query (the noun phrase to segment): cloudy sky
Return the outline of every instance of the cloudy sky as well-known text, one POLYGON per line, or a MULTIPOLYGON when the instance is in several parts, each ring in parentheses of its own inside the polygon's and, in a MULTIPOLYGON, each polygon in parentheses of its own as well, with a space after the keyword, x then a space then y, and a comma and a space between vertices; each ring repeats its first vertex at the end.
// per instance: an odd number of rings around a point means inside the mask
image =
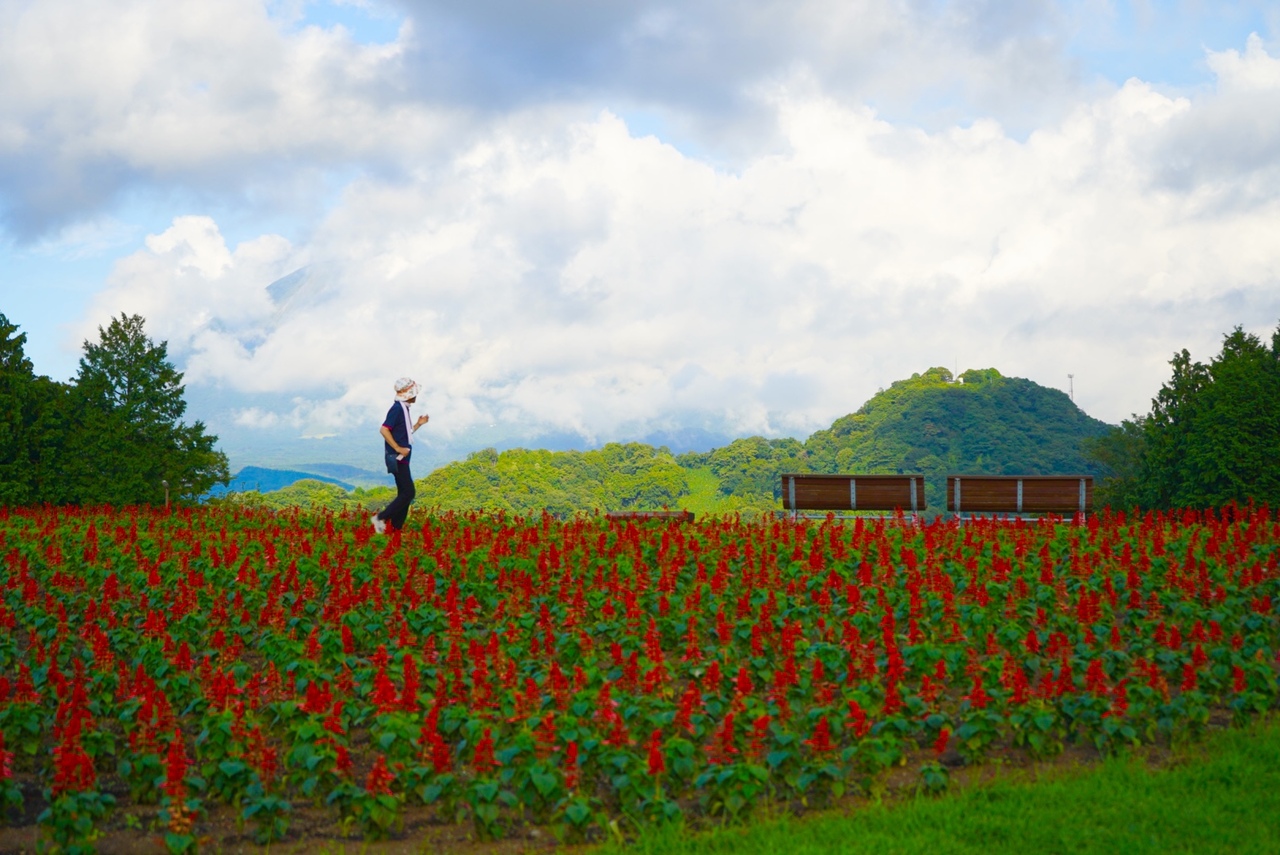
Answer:
POLYGON ((1280 3, 1214 0, 542 0, 0 0, 0 310, 24 329, 36 370, 62 380, 74 375, 81 344, 114 314, 140 313, 186 375, 191 412, 221 437, 234 465, 336 462, 378 469, 377 426, 400 374, 423 382, 432 462, 488 446, 574 447, 638 438, 700 448, 736 435, 804 436, 859 406, 880 387, 929 367, 992 368, 1065 390, 1072 373, 1077 404, 1107 422, 1147 410, 1177 348, 1207 361, 1235 324, 1267 337, 1280 319, 1280 3))

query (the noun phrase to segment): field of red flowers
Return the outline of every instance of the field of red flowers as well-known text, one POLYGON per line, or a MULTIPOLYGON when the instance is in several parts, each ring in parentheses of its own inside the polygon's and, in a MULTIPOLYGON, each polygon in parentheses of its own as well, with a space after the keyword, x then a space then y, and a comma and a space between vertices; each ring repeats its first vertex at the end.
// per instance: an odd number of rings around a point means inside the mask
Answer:
POLYGON ((53 849, 84 851, 104 829, 130 829, 184 852, 206 839, 296 839, 326 813, 344 834, 374 838, 404 834, 405 816, 493 839, 535 827, 568 841, 678 816, 697 822, 741 815, 768 801, 813 805, 872 787, 908 756, 927 756, 917 771, 921 788, 943 789, 955 764, 978 764, 998 750, 1049 758, 1074 743, 1103 750, 1194 735, 1214 716, 1242 719, 1276 706, 1280 639, 1280 523, 1267 509, 1094 516, 1084 522, 720 519, 692 523, 454 514, 417 519, 402 535, 374 536, 363 517, 216 509, 45 509, 0 509, 0 807, 9 825, 32 826, 53 849), (233 814, 231 838, 208 818, 233 814))

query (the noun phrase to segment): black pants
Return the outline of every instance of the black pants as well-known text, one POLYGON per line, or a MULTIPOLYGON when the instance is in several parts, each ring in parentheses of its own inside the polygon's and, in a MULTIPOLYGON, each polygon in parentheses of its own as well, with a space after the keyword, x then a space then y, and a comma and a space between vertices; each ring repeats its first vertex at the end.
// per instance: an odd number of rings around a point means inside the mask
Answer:
POLYGON ((395 499, 382 511, 377 514, 378 518, 387 521, 393 529, 400 530, 404 525, 410 506, 416 495, 416 489, 410 473, 410 464, 406 461, 401 461, 396 466, 394 475, 397 492, 395 499))

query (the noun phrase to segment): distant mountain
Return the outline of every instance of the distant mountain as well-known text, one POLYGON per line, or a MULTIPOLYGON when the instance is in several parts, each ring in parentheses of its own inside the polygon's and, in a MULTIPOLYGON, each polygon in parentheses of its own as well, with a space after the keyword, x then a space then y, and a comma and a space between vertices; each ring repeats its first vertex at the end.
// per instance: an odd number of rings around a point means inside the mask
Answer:
POLYGON ((234 475, 227 487, 215 487, 209 494, 213 496, 223 495, 227 492, 242 492, 254 490, 265 493, 284 488, 304 479, 312 479, 334 484, 348 491, 354 490, 354 485, 335 478, 304 471, 273 469, 247 465, 234 475))
POLYGON ((377 472, 345 464, 319 463, 299 464, 298 469, 303 472, 312 473, 316 476, 324 476, 318 480, 342 479, 333 483, 346 482, 353 485, 365 487, 386 486, 391 484, 392 479, 385 471, 377 472))

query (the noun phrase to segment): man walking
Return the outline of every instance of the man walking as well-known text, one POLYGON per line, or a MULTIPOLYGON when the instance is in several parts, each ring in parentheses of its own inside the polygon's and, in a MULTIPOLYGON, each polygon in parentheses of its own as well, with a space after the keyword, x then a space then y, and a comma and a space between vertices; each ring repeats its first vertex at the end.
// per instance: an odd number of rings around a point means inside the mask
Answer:
POLYGON ((377 533, 384 533, 388 522, 393 530, 401 530, 416 493, 410 470, 410 461, 412 450, 412 434, 429 420, 429 416, 421 415, 416 422, 411 422, 410 405, 415 402, 420 387, 411 378, 403 377, 395 382, 395 399, 380 429, 380 433, 384 439, 384 456, 388 472, 394 476, 397 492, 395 499, 385 508, 370 519, 377 533))

